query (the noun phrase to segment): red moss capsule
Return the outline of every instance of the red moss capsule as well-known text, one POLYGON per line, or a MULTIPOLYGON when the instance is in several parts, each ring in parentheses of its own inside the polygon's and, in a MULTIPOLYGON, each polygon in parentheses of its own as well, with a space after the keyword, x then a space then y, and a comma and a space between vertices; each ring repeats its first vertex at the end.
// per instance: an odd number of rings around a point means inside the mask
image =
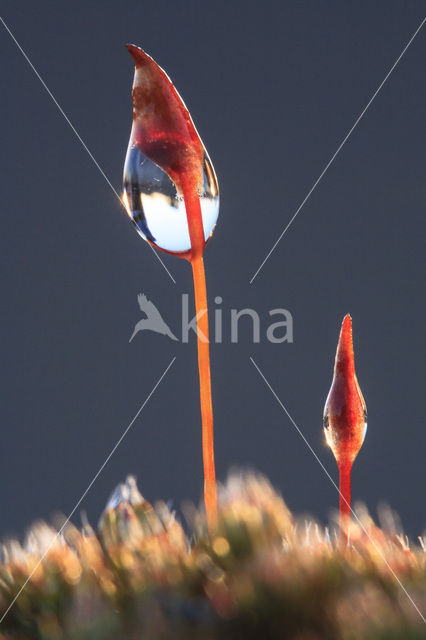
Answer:
POLYGON ((163 251, 188 259, 201 254, 215 227, 219 210, 219 189, 213 166, 185 104, 167 75, 155 61, 139 47, 128 44, 127 48, 135 63, 135 71, 132 94, 133 108, 133 124, 125 163, 123 200, 127 210, 137 230, 144 239, 163 251))

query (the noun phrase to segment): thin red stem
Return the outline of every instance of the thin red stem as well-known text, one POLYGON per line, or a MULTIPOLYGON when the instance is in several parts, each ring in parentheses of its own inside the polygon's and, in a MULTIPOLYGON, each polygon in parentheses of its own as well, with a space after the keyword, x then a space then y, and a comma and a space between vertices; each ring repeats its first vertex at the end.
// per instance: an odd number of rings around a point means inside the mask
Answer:
POLYGON ((351 465, 347 465, 339 467, 339 489, 340 495, 339 499, 340 513, 340 535, 342 540, 348 545, 349 539, 349 528, 351 516, 351 465))

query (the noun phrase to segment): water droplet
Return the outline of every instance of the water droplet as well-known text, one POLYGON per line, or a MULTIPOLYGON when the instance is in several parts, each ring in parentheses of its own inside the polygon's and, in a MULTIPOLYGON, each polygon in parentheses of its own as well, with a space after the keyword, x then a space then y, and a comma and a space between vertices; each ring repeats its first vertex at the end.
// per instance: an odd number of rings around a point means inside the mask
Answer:
MULTIPOLYGON (((184 198, 166 172, 141 152, 131 139, 129 145, 125 162, 123 182, 123 200, 128 213, 140 235, 159 248, 168 252, 180 254, 190 251, 191 245, 184 198)), ((206 152, 203 161, 203 182, 198 191, 200 199, 204 233, 206 243, 213 231, 219 214, 219 196, 217 180, 212 164, 206 152)))

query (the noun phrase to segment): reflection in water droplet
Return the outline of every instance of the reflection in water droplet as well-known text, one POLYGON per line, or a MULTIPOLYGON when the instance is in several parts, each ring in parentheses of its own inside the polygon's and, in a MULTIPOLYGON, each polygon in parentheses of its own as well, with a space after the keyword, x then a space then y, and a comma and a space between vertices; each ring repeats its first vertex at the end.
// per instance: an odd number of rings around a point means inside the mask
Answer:
MULTIPOLYGON (((185 206, 182 194, 178 193, 176 186, 165 172, 159 166, 142 154, 138 148, 130 142, 125 162, 123 182, 123 200, 129 215, 141 236, 145 239, 150 241, 161 249, 173 253, 180 253, 189 251, 191 247, 188 225, 185 206)), ((203 185, 199 192, 205 240, 207 241, 214 229, 219 214, 219 197, 217 180, 210 160, 205 153, 203 165, 203 185)))
POLYGON ((368 419, 367 414, 367 410, 365 404, 365 400, 364 403, 364 425, 362 441, 364 442, 364 441, 367 431, 368 424, 367 419, 368 419))

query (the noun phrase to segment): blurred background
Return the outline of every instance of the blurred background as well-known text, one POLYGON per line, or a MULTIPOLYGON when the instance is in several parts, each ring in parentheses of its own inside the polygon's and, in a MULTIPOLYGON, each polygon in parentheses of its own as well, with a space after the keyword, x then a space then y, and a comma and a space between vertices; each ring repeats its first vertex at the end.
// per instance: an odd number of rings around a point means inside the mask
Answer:
MULTIPOLYGON (((334 479, 338 470, 322 434, 322 409, 331 382, 333 361, 341 320, 346 312, 353 314, 357 375, 368 406, 369 431, 353 470, 353 499, 365 501, 373 513, 380 502, 388 502, 399 514, 410 537, 420 534, 426 524, 424 504, 426 430, 424 423, 424 337, 423 248, 425 192, 424 133, 426 28, 419 34, 253 283, 249 280, 424 17, 424 2, 383 1, 350 3, 333 1, 263 2, 190 1, 86 2, 15 2, 3 0, 4 19, 117 190, 121 190, 122 168, 130 131, 133 63, 123 45, 130 41, 143 47, 167 71, 187 104, 215 166, 222 194, 218 226, 205 254, 209 300, 221 295, 224 339, 211 349, 218 477, 224 479, 232 466, 254 468, 266 474, 296 513, 310 512, 325 524, 338 503, 336 491, 248 359, 252 356, 334 479), (294 343, 270 344, 265 337, 270 308, 288 308, 294 320, 294 343), (253 345, 250 324, 242 319, 239 344, 230 344, 230 309, 255 308, 261 317, 261 342, 253 345)), ((184 498, 199 502, 202 490, 201 434, 195 340, 186 345, 153 333, 139 333, 129 345, 135 323, 142 317, 136 301, 140 291, 154 302, 174 332, 180 334, 182 293, 193 294, 190 267, 184 260, 161 255, 177 284, 173 283, 148 246, 137 236, 118 200, 6 31, 0 26, 3 97, 1 104, 2 146, 0 179, 2 188, 1 281, 1 419, 0 474, 1 500, 0 535, 19 534, 37 517, 49 519, 57 511, 69 513, 173 357, 177 359, 80 506, 95 524, 111 491, 129 472, 137 475, 140 488, 148 500, 170 499, 178 509, 184 498)))

